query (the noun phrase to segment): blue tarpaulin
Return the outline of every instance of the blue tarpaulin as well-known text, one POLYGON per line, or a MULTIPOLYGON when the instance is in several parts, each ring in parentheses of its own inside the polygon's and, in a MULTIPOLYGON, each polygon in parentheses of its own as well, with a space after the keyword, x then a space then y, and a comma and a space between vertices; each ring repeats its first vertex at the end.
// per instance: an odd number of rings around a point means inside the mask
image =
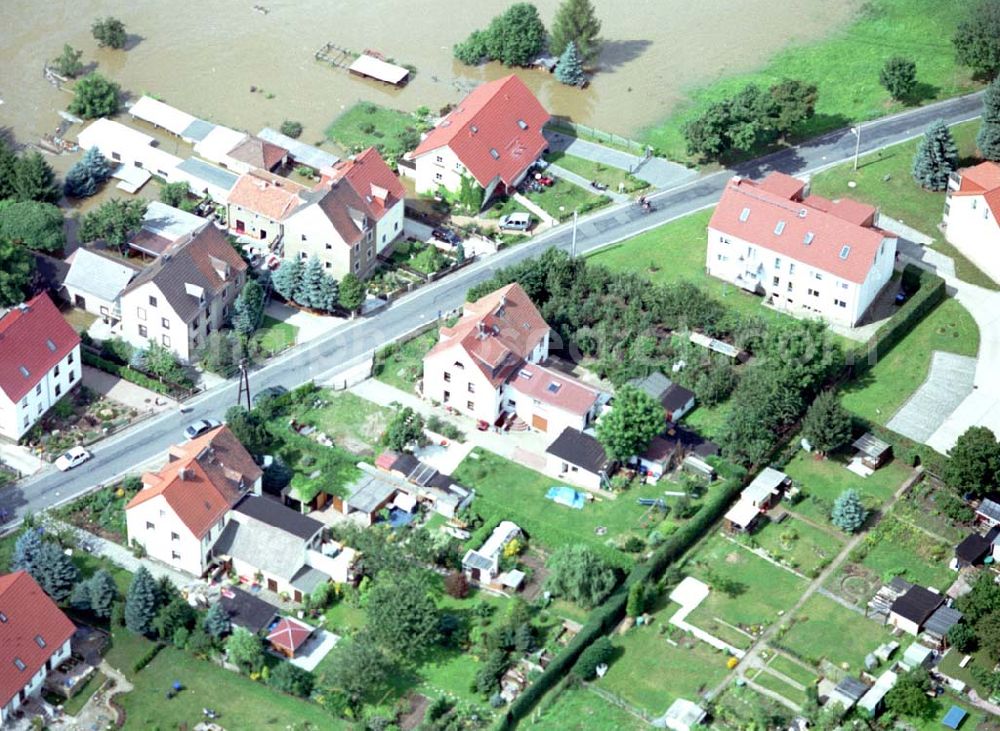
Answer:
POLYGON ((942 720, 942 724, 947 727, 953 729, 958 729, 968 713, 962 708, 953 705, 942 720))
POLYGON ((570 487, 566 486, 554 486, 546 492, 546 497, 557 503, 576 509, 582 509, 586 501, 585 496, 581 493, 570 487))

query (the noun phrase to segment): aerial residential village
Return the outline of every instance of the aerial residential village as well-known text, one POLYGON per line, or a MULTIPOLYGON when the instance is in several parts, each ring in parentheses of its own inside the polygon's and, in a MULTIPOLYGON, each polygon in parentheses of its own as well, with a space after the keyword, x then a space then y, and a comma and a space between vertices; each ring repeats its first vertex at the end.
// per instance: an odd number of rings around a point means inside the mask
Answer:
MULTIPOLYGON (((515 729, 1000 729, 1000 329, 1000 2, 873 1, 780 53, 707 75, 724 77, 650 118, 625 111, 654 103, 649 86, 624 99, 608 87, 634 77, 621 59, 623 26, 609 2, 498 5, 490 25, 437 49, 450 73, 328 43, 293 68, 306 84, 332 84, 338 99, 257 115, 281 91, 256 85, 224 115, 208 98, 159 91, 169 68, 144 69, 142 92, 117 83, 158 34, 151 9, 85 19, 38 80, 20 56, 8 58, 0 173, 0 716, 3 729, 515 729), (636 123, 600 130, 607 103, 636 123)), ((246 17, 264 25, 295 10, 254 5, 246 17)), ((645 53, 671 56, 657 35, 645 53)), ((47 55, 65 41, 44 36, 47 55)))

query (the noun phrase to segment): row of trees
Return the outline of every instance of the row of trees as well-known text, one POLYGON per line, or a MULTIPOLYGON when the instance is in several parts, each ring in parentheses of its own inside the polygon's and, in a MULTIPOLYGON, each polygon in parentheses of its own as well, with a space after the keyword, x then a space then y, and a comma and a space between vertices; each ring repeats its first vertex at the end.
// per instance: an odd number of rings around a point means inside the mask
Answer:
POLYGON ((324 271, 322 263, 315 255, 305 264, 299 259, 285 259, 273 276, 272 283, 275 291, 287 300, 318 310, 331 312, 339 307, 353 313, 363 304, 366 291, 364 283, 353 273, 346 274, 339 283, 331 276, 324 271))
MULTIPOLYGON (((527 66, 544 50, 547 38, 550 53, 560 57, 564 77, 572 79, 578 61, 582 75, 582 64, 594 63, 599 52, 601 23, 590 0, 563 0, 556 13, 549 36, 535 6, 528 2, 515 3, 501 14, 493 18, 486 29, 473 31, 466 40, 455 45, 453 51, 459 61, 471 65, 496 60, 508 66, 527 66), (569 58, 565 55, 571 46, 573 50, 569 58)), ((580 83, 572 81, 560 78, 565 83, 580 83)))

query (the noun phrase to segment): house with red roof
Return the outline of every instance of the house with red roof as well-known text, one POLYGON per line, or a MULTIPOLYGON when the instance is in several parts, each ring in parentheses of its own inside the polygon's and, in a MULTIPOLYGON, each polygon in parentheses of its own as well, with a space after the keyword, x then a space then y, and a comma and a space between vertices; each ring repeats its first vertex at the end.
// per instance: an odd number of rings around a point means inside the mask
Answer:
POLYGON ((70 656, 71 640, 76 628, 73 624, 27 572, 19 571, 0 577, 0 725, 6 724, 31 696, 39 693, 48 674, 70 656))
POLYGON ((232 432, 224 425, 182 445, 172 446, 168 452, 168 461, 158 472, 148 472, 142 475, 142 488, 125 507, 128 540, 130 545, 141 545, 149 556, 195 576, 201 576, 208 567, 211 551, 230 520, 232 508, 248 494, 260 495, 262 471, 232 432))
POLYGON ((266 250, 283 236, 285 222, 305 201, 302 195, 309 191, 308 187, 263 170, 252 170, 241 175, 227 197, 227 221, 230 232, 239 237, 261 242, 262 249, 266 250))
POLYGON ((706 267, 710 274, 751 292, 763 295, 767 303, 777 309, 819 317, 830 322, 849 327, 857 324, 892 277, 898 236, 877 226, 877 208, 849 199, 832 200, 809 194, 807 183, 784 173, 772 172, 760 182, 734 176, 727 185, 709 223, 706 267))
POLYGON ((463 177, 470 176, 485 191, 484 202, 489 200, 494 192, 503 193, 517 186, 548 146, 542 130, 551 117, 534 95, 518 77, 514 74, 480 85, 453 108, 407 157, 415 166, 416 189, 418 193, 433 193, 442 187, 454 193, 459 191, 463 177))
POLYGON ((1000 163, 988 161, 972 167, 962 169, 952 174, 949 184, 943 219, 944 231, 947 240, 954 245, 977 266, 996 281, 1000 282, 1000 184, 1000 163))
POLYGON ((63 317, 46 293, 42 293, 30 300, 9 310, 0 319, 0 430, 0 436, 17 441, 58 401, 66 395, 80 380, 82 373, 79 336, 63 317))
POLYGON ((403 233, 405 189, 375 148, 369 148, 352 159, 338 162, 331 168, 324 170, 322 182, 311 191, 301 196, 305 202, 289 215, 284 224, 283 257, 306 260, 316 256, 332 276, 339 279, 349 272, 365 279, 378 266, 378 256, 386 252, 403 233))
POLYGON ((423 396, 490 425, 521 422, 539 431, 559 435, 567 426, 583 431, 592 423, 602 402, 602 394, 597 390, 544 364, 549 354, 550 328, 521 286, 515 282, 465 305, 463 317, 452 327, 442 327, 439 342, 424 357, 423 396))
POLYGON ((273 649, 289 659, 294 658, 297 652, 309 639, 316 629, 302 622, 288 617, 281 617, 269 631, 267 638, 273 649))

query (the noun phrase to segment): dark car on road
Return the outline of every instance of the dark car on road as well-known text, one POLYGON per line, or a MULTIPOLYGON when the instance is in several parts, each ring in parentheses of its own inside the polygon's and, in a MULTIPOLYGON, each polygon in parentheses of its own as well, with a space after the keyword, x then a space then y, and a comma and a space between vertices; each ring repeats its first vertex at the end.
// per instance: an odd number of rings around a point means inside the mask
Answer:
POLYGON ((288 389, 282 386, 273 386, 264 388, 259 391, 253 396, 252 401, 255 406, 265 400, 277 397, 282 395, 288 393, 288 389))

